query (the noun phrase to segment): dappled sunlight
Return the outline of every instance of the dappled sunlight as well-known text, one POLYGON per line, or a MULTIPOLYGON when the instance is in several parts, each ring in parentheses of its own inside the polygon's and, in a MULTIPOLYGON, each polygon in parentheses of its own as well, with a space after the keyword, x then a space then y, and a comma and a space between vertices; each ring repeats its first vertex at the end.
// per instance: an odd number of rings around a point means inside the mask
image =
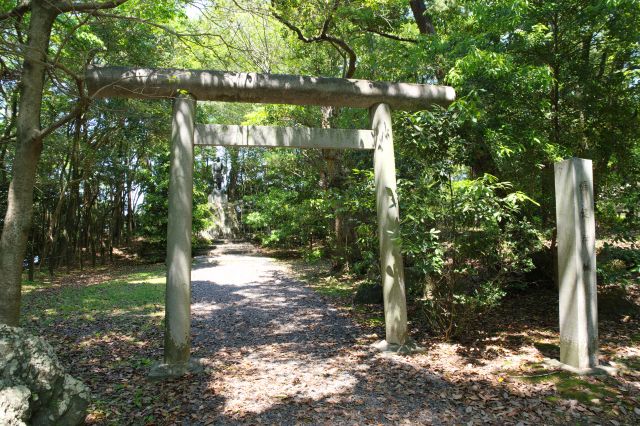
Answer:
POLYGON ((142 347, 146 346, 147 342, 137 339, 133 336, 114 332, 109 332, 107 333, 98 333, 80 340, 76 344, 82 348, 92 348, 98 345, 103 345, 112 346, 113 344, 120 343, 142 347))
POLYGON ((24 280, 22 284, 21 290, 23 295, 26 295, 34 291, 40 290, 41 289, 46 288, 50 285, 45 281, 28 281, 24 280))
POLYGON ((194 316, 204 315, 208 315, 217 310, 222 309, 214 303, 208 302, 197 302, 191 304, 191 315, 194 316))
POLYGON ((226 370, 223 377, 218 382, 225 397, 224 410, 232 413, 247 412, 260 413, 288 399, 317 401, 331 397, 343 397, 349 395, 357 382, 357 377, 342 368, 346 361, 338 357, 311 363, 297 355, 297 352, 283 352, 281 345, 265 345, 255 349, 237 365, 226 370), (261 392, 255 393, 259 388, 261 392))
POLYGON ((210 363, 214 374, 213 383, 224 401, 222 408, 225 415, 236 416, 256 415, 274 410, 286 403, 324 403, 328 400, 342 401, 349 398, 358 382, 357 371, 369 369, 367 365, 354 364, 347 350, 355 342, 350 333, 352 325, 340 315, 339 310, 322 302, 310 289, 301 286, 290 278, 287 265, 268 258, 251 256, 251 250, 238 245, 229 245, 215 253, 217 262, 212 265, 200 258, 193 269, 193 303, 192 307, 195 353, 210 363))
MULTIPOLYGON (((409 356, 376 352, 371 346, 385 333, 380 309, 337 304, 353 288, 342 280, 309 278, 305 285, 293 278, 300 266, 259 256, 250 245, 232 244, 219 247, 211 257, 196 258, 192 270, 192 355, 205 365, 204 373, 166 382, 152 383, 146 379, 151 366, 163 358, 164 269, 160 264, 147 271, 131 271, 128 275, 91 284, 41 289, 25 297, 30 325, 51 336, 59 354, 91 387, 96 398, 89 418, 94 424, 121 423, 131 415, 175 422, 195 414, 210 424, 248 424, 335 423, 335 419, 354 424, 401 423, 409 412, 415 424, 458 424, 477 419, 492 424, 510 421, 562 423, 583 415, 586 408, 593 409, 591 400, 621 396, 620 389, 637 392, 638 387, 627 379, 574 379, 545 367, 544 358, 557 357, 558 347, 556 293, 548 292, 535 296, 534 312, 519 299, 512 301, 518 309, 505 306, 506 311, 487 319, 473 341, 447 343, 433 338, 416 339, 427 351, 409 356), (511 312, 510 322, 503 320, 511 312)), ((608 358, 637 368, 640 350, 637 344, 628 344, 624 352, 607 341, 606 327, 603 333, 608 358)), ((639 335, 630 322, 627 338, 637 343, 639 335)))
POLYGON ((166 281, 166 277, 163 275, 164 276, 160 276, 152 278, 144 278, 129 280, 125 281, 129 284, 160 284, 164 285, 166 281))

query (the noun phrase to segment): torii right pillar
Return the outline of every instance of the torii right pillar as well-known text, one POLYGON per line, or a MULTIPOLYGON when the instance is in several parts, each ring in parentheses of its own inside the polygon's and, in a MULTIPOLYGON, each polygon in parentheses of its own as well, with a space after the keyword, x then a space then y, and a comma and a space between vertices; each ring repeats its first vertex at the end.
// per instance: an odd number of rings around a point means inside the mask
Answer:
POLYGON ((380 265, 384 305, 386 336, 386 340, 376 345, 379 349, 387 351, 399 351, 403 352, 413 350, 408 348, 407 315, 403 260, 400 248, 400 230, 399 209, 396 188, 395 162, 391 118, 391 110, 388 104, 376 104, 370 108, 371 127, 374 134, 374 173, 378 226, 380 265))
POLYGON ((571 158, 555 164, 555 186, 557 233, 560 338, 560 362, 580 372, 587 372, 598 367, 597 289, 596 278, 595 229, 592 161, 578 158, 571 158))

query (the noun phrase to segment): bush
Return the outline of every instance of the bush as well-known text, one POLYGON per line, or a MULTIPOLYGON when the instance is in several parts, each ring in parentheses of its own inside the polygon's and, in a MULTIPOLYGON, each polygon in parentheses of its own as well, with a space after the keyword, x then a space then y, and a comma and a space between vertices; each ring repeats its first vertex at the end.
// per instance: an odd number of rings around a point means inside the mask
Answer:
POLYGON ((480 156, 468 138, 473 136, 469 132, 475 118, 473 110, 462 98, 447 110, 434 110, 402 115, 396 124, 397 147, 398 185, 402 222, 402 249, 412 276, 421 281, 407 284, 409 300, 419 305, 425 321, 434 333, 440 334, 448 339, 460 336, 469 331, 480 316, 487 314, 500 303, 509 288, 525 286, 525 273, 533 268, 531 254, 542 247, 542 237, 526 216, 538 204, 509 182, 505 182, 485 171, 492 169, 493 157, 480 156))
POLYGON ((614 241, 605 243, 601 251, 598 255, 597 267, 598 281, 599 285, 615 285, 624 288, 633 283, 636 283, 640 274, 640 249, 635 242, 614 241))
POLYGON ((410 210, 403 223, 403 250, 412 266, 422 272, 425 278, 421 286, 410 286, 416 290, 408 294, 421 306, 425 320, 433 331, 449 339, 465 334, 479 317, 497 306, 509 287, 523 285, 523 275, 532 269, 531 253, 541 246, 541 238, 526 218, 520 215, 519 206, 525 202, 533 202, 525 195, 517 191, 509 192, 512 186, 507 182, 499 182, 494 176, 486 175, 478 179, 452 179, 443 183, 449 190, 432 191, 429 198, 415 199, 410 195, 405 196, 405 205, 409 204, 410 210))

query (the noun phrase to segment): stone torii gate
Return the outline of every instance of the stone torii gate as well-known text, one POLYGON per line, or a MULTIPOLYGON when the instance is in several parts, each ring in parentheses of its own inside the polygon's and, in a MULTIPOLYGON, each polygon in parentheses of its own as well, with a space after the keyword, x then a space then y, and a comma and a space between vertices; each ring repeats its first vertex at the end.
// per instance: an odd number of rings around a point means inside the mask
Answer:
POLYGON ((167 258, 164 363, 155 367, 151 374, 159 377, 181 375, 198 365, 190 358, 191 248, 193 172, 193 145, 220 145, 373 150, 380 258, 385 317, 386 339, 377 346, 381 349, 395 351, 406 348, 408 341, 406 304, 403 263, 399 245, 399 208, 397 200, 391 110, 421 110, 433 104, 446 106, 456 98, 452 87, 402 83, 375 82, 364 80, 250 73, 232 73, 216 71, 108 67, 88 69, 86 78, 89 94, 94 98, 117 97, 152 99, 174 98, 171 142, 167 258), (365 108, 369 110, 371 128, 363 130, 249 126, 195 125, 195 100, 328 106, 365 108))

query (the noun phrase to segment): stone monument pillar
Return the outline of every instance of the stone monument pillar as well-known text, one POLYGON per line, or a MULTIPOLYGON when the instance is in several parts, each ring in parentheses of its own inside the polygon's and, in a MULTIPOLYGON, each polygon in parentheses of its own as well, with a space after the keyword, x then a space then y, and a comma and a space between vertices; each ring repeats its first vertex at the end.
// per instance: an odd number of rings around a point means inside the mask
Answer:
POLYGON ((555 189, 557 228, 560 340, 560 362, 579 370, 591 369, 598 366, 597 288, 596 278, 595 229, 592 164, 591 160, 571 158, 555 164, 555 189))

